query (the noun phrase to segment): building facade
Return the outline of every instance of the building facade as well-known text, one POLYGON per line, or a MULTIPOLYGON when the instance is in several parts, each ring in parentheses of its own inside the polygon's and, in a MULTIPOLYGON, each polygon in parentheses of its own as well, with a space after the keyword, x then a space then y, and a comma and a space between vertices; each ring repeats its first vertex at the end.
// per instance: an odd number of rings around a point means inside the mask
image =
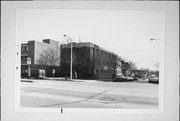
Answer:
POLYGON ((26 43, 21 44, 21 76, 23 77, 27 77, 29 72, 28 72, 30 69, 30 76, 33 77, 37 77, 39 73, 43 71, 45 74, 45 76, 50 76, 48 77, 57 76, 60 74, 60 64, 59 59, 60 61, 60 55, 59 42, 49 39, 44 39, 43 42, 33 41, 35 40, 29 41, 26 43), (31 61, 29 65, 28 66, 27 59, 30 59, 31 61))
MULTIPOLYGON (((73 49, 73 62, 72 60, 73 66, 73 77, 76 78, 87 78, 92 79, 90 78, 97 79, 110 79, 112 78, 114 74, 121 74, 121 61, 116 54, 115 54, 96 45, 89 42, 84 42, 82 43, 72 43, 73 49), (119 66, 116 65, 118 64, 119 66)), ((71 48, 70 44, 62 44, 61 47, 60 61, 61 69, 61 76, 69 76, 70 74, 70 53, 71 48)))

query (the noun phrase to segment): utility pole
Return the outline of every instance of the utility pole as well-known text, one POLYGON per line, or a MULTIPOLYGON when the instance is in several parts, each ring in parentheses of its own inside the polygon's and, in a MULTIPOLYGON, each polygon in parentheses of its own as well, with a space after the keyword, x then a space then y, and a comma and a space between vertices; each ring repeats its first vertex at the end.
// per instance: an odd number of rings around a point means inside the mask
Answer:
POLYGON ((69 37, 68 38, 71 42, 71 56, 70 69, 70 80, 72 80, 72 57, 73 51, 72 42, 72 38, 70 38, 70 37, 66 35, 62 35, 65 37, 69 37))

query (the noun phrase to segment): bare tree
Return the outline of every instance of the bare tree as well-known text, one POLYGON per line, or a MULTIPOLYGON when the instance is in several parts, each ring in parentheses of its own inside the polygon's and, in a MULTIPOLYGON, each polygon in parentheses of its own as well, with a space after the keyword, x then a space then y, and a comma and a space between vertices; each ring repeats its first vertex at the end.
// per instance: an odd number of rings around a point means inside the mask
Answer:
POLYGON ((49 49, 46 49, 39 53, 38 54, 39 58, 38 56, 37 62, 39 65, 43 65, 56 66, 60 65, 60 61, 59 52, 58 51, 60 50, 56 49, 58 50, 51 48, 47 48, 49 49))
MULTIPOLYGON (((80 78, 87 77, 92 75, 93 65, 94 62, 90 56, 89 58, 89 49, 86 47, 78 48, 74 47, 73 50, 73 58, 72 62, 73 66, 73 75, 76 71, 77 75, 77 77, 80 78)), ((65 48, 61 49, 61 71, 64 77, 64 75, 69 75, 70 61, 71 61, 70 58, 71 53, 70 52, 70 48, 65 48)))
POLYGON ((133 71, 131 70, 136 70, 137 69, 136 64, 132 61, 128 61, 130 70, 133 71))
POLYGON ((126 62, 123 60, 122 61, 122 67, 121 65, 122 72, 124 76, 131 75, 134 70, 136 70, 136 64, 132 61, 127 61, 125 58, 126 62))

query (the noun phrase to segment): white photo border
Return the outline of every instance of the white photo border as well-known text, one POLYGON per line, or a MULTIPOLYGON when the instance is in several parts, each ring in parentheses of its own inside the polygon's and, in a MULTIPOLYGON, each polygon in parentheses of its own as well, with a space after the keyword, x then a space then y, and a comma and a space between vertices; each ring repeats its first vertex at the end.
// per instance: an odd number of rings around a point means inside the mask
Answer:
MULTIPOLYGON (((141 2, 96 2, 54 2, 29 2, 2 2, 3 10, 2 12, 5 19, 11 18, 10 23, 13 21, 10 25, 6 25, 2 26, 2 67, 2 80, 10 79, 12 81, 6 81, 8 82, 2 81, 2 93, 7 92, 7 94, 11 94, 10 98, 2 94, 2 118, 9 113, 13 117, 7 117, 3 119, 11 119, 15 118, 23 120, 24 119, 28 119, 28 117, 22 116, 18 116, 23 112, 28 112, 26 116, 30 113, 30 115, 40 115, 41 119, 46 118, 43 112, 60 112, 60 109, 56 110, 52 109, 49 111, 43 108, 38 110, 33 108, 27 108, 21 109, 19 103, 21 98, 15 98, 21 95, 16 93, 20 88, 17 82, 18 76, 20 80, 20 57, 19 59, 20 51, 20 43, 16 41, 10 40, 16 38, 15 30, 14 26, 16 26, 15 18, 17 9, 62 9, 66 8, 71 9, 100 9, 112 9, 127 10, 127 8, 131 10, 147 10, 160 11, 164 11, 166 15, 165 16, 166 24, 171 24, 169 23, 171 14, 177 15, 177 13, 173 13, 177 8, 178 1, 176 2, 147 2, 149 1, 141 2), (14 70, 11 70, 13 76, 7 76, 7 71, 3 68, 7 66, 12 61, 5 62, 6 58, 4 52, 10 48, 5 48, 6 45, 8 45, 8 42, 12 42, 11 46, 15 51, 10 50, 12 56, 14 61, 14 70), (13 27, 9 32, 13 37, 8 37, 5 28, 10 28, 13 27), (7 102, 11 103, 10 105, 6 105, 6 108, 3 104, 7 102), (8 91, 6 87, 11 87, 8 91), (42 113, 34 114, 37 112, 41 112, 42 113), (8 12, 6 16, 4 12, 8 12), (15 78, 15 81, 12 79, 15 78)), ((168 86, 169 82, 165 80, 172 79, 179 80, 176 78, 172 78, 172 75, 164 75, 170 72, 163 72, 169 69, 174 72, 174 75, 179 76, 179 64, 178 57, 176 57, 178 47, 176 46, 178 42, 178 36, 175 36, 173 42, 176 44, 166 45, 170 43, 170 35, 172 38, 172 33, 169 34, 167 28, 165 28, 165 42, 163 43, 165 51, 163 51, 164 55, 162 62, 164 67, 160 67, 162 69, 163 77, 160 73, 160 78, 164 80, 164 81, 160 81, 160 85, 159 89, 161 89, 159 93, 161 95, 159 99, 160 103, 159 106, 159 110, 150 110, 146 112, 146 110, 137 110, 134 112, 129 110, 125 110, 122 112, 118 109, 107 109, 106 111, 96 110, 96 112, 92 109, 65 109, 63 113, 121 113, 118 117, 122 117, 124 111, 126 120, 134 119, 134 121, 144 121, 138 117, 140 116, 133 116, 136 114, 146 114, 141 117, 147 118, 150 113, 151 118, 156 120, 163 119, 167 120, 172 119, 177 119, 177 109, 174 110, 165 104, 172 104, 173 108, 179 101, 170 100, 169 102, 166 97, 171 97, 165 93, 165 92, 172 93, 172 97, 176 98, 178 98, 177 94, 180 92, 171 92, 177 90, 179 86, 179 81, 175 82, 169 86, 175 86, 174 89, 168 89, 168 86), (168 56, 173 53, 175 55, 171 55, 174 60, 169 62, 176 62, 174 65, 171 63, 173 67, 169 68, 167 61, 168 56), (166 53, 169 49, 168 46, 172 47, 173 46, 175 50, 170 51, 167 55, 166 53), (151 115, 156 114, 156 117, 151 115), (171 114, 172 115, 168 115, 168 112, 171 114), (130 114, 133 117, 129 117, 130 114), (173 111, 172 113, 168 111, 173 111), (167 119, 166 117, 171 117, 167 119)), ((177 35, 178 31, 174 24, 172 29, 177 35)), ((2 20, 2 24, 6 24, 10 22, 7 22, 3 22, 6 20, 2 20)), ((55 120, 60 120, 56 114, 55 120)), ((172 21, 176 24, 177 24, 177 21, 172 21)), ((10 64, 11 68, 13 64, 10 64)), ((52 113, 48 113, 49 116, 52 113)), ((177 18, 174 20, 178 20, 177 18)), ((159 65, 162 66, 162 64, 159 65)))

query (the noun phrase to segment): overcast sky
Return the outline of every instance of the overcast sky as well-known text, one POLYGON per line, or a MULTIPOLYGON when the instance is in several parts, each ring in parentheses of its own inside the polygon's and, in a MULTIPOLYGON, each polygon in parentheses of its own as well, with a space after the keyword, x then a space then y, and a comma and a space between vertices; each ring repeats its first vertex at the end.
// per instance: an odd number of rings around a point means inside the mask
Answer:
POLYGON ((73 38, 73 41, 78 42, 81 40, 81 42, 91 42, 100 46, 134 62, 137 64, 138 68, 146 68, 155 69, 155 63, 159 62, 160 50, 162 47, 162 41, 164 41, 164 16, 163 12, 157 11, 139 11, 117 10, 91 10, 57 9, 22 9, 17 11, 17 39, 21 41, 26 41, 31 40, 42 41, 42 39, 48 38, 59 41, 61 43, 66 43, 63 33, 73 38), (151 42, 150 39, 157 39, 151 42))

